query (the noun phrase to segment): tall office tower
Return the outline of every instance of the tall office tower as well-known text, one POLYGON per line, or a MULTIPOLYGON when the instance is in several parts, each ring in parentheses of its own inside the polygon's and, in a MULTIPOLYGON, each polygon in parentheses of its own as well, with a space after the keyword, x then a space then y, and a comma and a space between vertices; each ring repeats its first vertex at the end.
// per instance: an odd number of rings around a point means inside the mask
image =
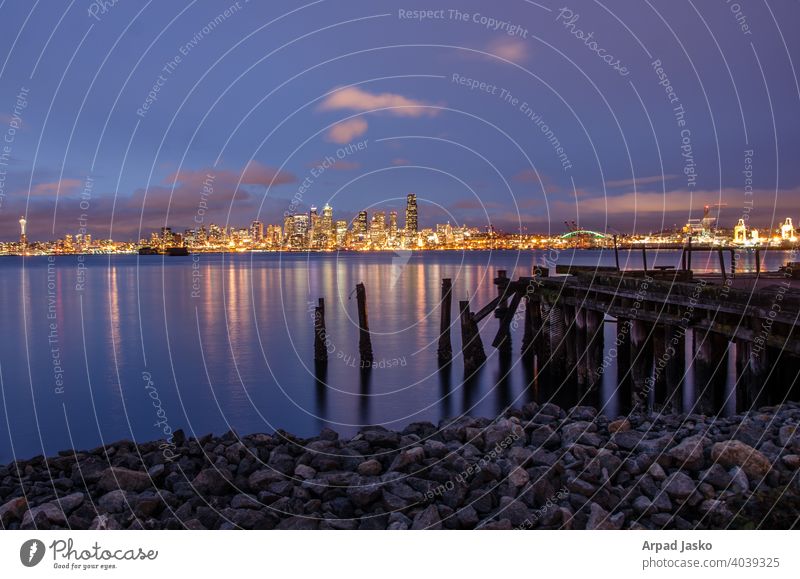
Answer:
POLYGON ((166 245, 172 244, 173 240, 173 233, 171 227, 165 226, 161 228, 161 241, 166 245))
POLYGON ((23 215, 19 220, 21 230, 20 239, 20 243, 26 246, 28 242, 27 238, 26 229, 27 221, 23 215))
POLYGON ((308 238, 310 229, 309 227, 310 219, 309 215, 303 214, 298 214, 293 216, 293 225, 294 227, 291 242, 292 247, 296 249, 303 249, 308 247, 308 238))
POLYGON ((418 226, 418 215, 416 194, 408 194, 407 197, 406 220, 405 226, 407 241, 408 245, 412 246, 416 245, 418 226))
POLYGON ((258 242, 262 242, 264 235, 264 226, 262 222, 258 220, 254 220, 251 224, 250 232, 250 236, 253 241, 258 242))
POLYGON ((213 241, 217 242, 221 241, 224 236, 222 228, 217 225, 212 223, 209 227, 209 239, 213 241))
POLYGON ((283 244, 287 245, 289 244, 294 231, 294 214, 284 215, 283 238, 283 244))
POLYGON ((366 239, 368 230, 368 216, 366 211, 360 211, 353 224, 353 232, 356 242, 362 242, 366 239))
POLYGON ((342 247, 345 243, 345 238, 347 234, 347 228, 348 226, 346 220, 337 220, 335 223, 335 243, 337 247, 342 247))
POLYGON ((324 232, 329 236, 333 231, 333 210, 331 206, 326 203, 323 209, 322 215, 321 226, 324 232))
POLYGON ((373 215, 370 227, 370 240, 375 248, 383 248, 386 244, 387 235, 386 226, 386 215, 384 211, 376 211, 373 215))
POLYGON ((395 242, 397 238, 398 232, 398 222, 397 218, 398 216, 397 211, 391 211, 389 215, 389 238, 390 242, 395 242))

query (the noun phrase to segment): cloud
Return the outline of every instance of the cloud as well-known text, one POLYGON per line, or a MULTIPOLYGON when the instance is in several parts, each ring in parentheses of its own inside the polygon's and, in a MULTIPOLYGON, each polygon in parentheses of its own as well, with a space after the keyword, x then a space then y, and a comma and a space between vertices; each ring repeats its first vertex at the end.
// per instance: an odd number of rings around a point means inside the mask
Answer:
POLYGON ((669 181, 678 177, 677 175, 669 174, 667 175, 657 175, 644 177, 640 177, 628 179, 605 181, 605 185, 609 188, 617 188, 633 186, 635 185, 637 188, 642 185, 656 183, 660 183, 663 181, 669 181))
POLYGON ((77 179, 66 178, 59 181, 40 183, 35 185, 28 190, 18 192, 22 195, 30 194, 31 196, 42 197, 51 196, 55 197, 57 193, 62 196, 68 195, 83 186, 83 182, 77 179))
POLYGON ((394 158, 391 160, 391 164, 395 166, 401 166, 410 165, 411 161, 405 158, 401 158, 397 157, 399 158, 394 158))
POLYGON ((242 185, 259 185, 263 186, 280 185, 295 182, 296 178, 293 174, 269 167, 254 160, 250 161, 239 173, 229 170, 222 170, 210 167, 198 170, 192 170, 186 169, 175 172, 165 178, 164 183, 169 184, 177 182, 187 186, 201 187, 206 180, 211 174, 215 183, 234 188, 240 181, 242 185))
POLYGON ((528 56, 529 43, 517 38, 508 38, 504 37, 491 42, 487 47, 485 51, 515 63, 520 63, 526 60, 528 56))
POLYGON ((363 112, 372 111, 376 109, 387 109, 386 112, 397 116, 411 117, 435 116, 439 110, 429 108, 428 104, 422 101, 416 100, 394 93, 384 93, 376 94, 368 92, 356 87, 347 87, 336 90, 326 97, 318 108, 325 111, 344 110, 363 112))
POLYGON ((368 126, 367 121, 362 118, 358 117, 335 124, 327 133, 327 140, 340 144, 345 144, 350 142, 354 139, 366 133, 368 126))

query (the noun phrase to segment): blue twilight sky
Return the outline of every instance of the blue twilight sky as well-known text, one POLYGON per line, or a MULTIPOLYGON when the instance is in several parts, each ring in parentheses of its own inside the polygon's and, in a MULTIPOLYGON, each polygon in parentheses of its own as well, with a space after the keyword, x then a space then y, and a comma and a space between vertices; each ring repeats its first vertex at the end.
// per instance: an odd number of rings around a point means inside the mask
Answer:
POLYGON ((19 215, 27 215, 30 238, 47 239, 85 227, 97 238, 134 239, 166 224, 180 231, 201 222, 244 226, 254 219, 281 224, 284 212, 332 203, 336 218, 350 220, 359 209, 401 210, 406 193, 418 193, 422 227, 445 221, 514 230, 562 232, 565 219, 599 231, 645 232, 670 227, 702 214, 704 204, 725 203, 720 218, 728 226, 745 213, 754 225, 765 228, 789 215, 800 220, 800 91, 798 87, 800 5, 796 1, 652 0, 642 2, 521 0, 444 2, 363 0, 142 2, 18 1, 0 3, 0 239, 17 239, 19 215))

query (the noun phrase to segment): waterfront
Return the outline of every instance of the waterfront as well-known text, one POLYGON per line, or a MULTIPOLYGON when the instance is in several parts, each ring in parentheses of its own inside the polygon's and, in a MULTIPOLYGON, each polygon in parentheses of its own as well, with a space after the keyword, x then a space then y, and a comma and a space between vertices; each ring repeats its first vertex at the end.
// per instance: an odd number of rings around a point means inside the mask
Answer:
MULTIPOLYGON (((8 257, 0 260, 0 320, 8 338, 0 346, 2 413, 0 417, 0 462, 73 448, 90 448, 120 439, 153 440, 181 427, 190 437, 235 428, 240 434, 284 429, 308 437, 326 426, 350 436, 365 424, 381 424, 396 430, 416 421, 433 421, 463 413, 475 416, 496 416, 509 406, 519 407, 531 400, 552 401, 567 407, 580 401, 571 385, 546 384, 529 389, 530 371, 520 360, 521 325, 512 328, 515 355, 506 369, 489 346, 497 324, 490 318, 480 327, 490 360, 476 378, 465 385, 460 355, 445 371, 438 368, 436 356, 441 278, 452 277, 454 301, 470 298, 479 308, 497 294, 492 282, 497 269, 506 269, 510 277, 529 275, 534 267, 574 264, 610 266, 614 263, 613 251, 567 251, 559 252, 470 252, 282 254, 205 254, 186 257, 136 256, 59 256, 27 258, 8 257), (360 370, 354 284, 363 281, 366 285, 375 367, 367 373, 360 370), (330 358, 324 375, 313 367, 313 305, 320 296, 325 298, 330 358)), ((612 418, 622 410, 613 372, 608 370, 593 401, 612 418)), ((650 266, 679 265, 679 251, 649 253, 650 266)), ((761 269, 774 271, 791 257, 788 251, 765 254, 761 269)), ((717 255, 694 256, 695 271, 718 268, 717 255)), ((623 269, 641 268, 641 253, 621 253, 623 269)), ((755 263, 752 253, 742 252, 736 271, 754 271, 755 263)), ((460 352, 460 334, 453 328, 453 352, 460 352)))

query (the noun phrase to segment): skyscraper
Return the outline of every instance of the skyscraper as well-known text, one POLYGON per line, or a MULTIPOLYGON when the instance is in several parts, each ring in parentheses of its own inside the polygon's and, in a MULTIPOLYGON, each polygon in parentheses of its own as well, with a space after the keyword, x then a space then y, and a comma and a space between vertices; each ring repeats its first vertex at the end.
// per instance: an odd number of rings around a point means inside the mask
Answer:
POLYGON ((362 242, 366 239, 367 235, 368 221, 368 216, 366 211, 360 211, 354 222, 353 227, 353 231, 356 241, 362 242))
POLYGON ((407 197, 406 220, 406 232, 407 244, 411 246, 416 245, 417 234, 418 230, 418 215, 416 194, 408 194, 407 197))
POLYGON ((264 235, 264 226, 262 222, 255 219, 251 224, 250 235, 253 240, 257 242, 262 242, 264 235))
POLYGON ((397 218, 398 216, 397 211, 391 211, 389 215, 389 240, 391 244, 396 243, 398 232, 398 223, 397 218))

